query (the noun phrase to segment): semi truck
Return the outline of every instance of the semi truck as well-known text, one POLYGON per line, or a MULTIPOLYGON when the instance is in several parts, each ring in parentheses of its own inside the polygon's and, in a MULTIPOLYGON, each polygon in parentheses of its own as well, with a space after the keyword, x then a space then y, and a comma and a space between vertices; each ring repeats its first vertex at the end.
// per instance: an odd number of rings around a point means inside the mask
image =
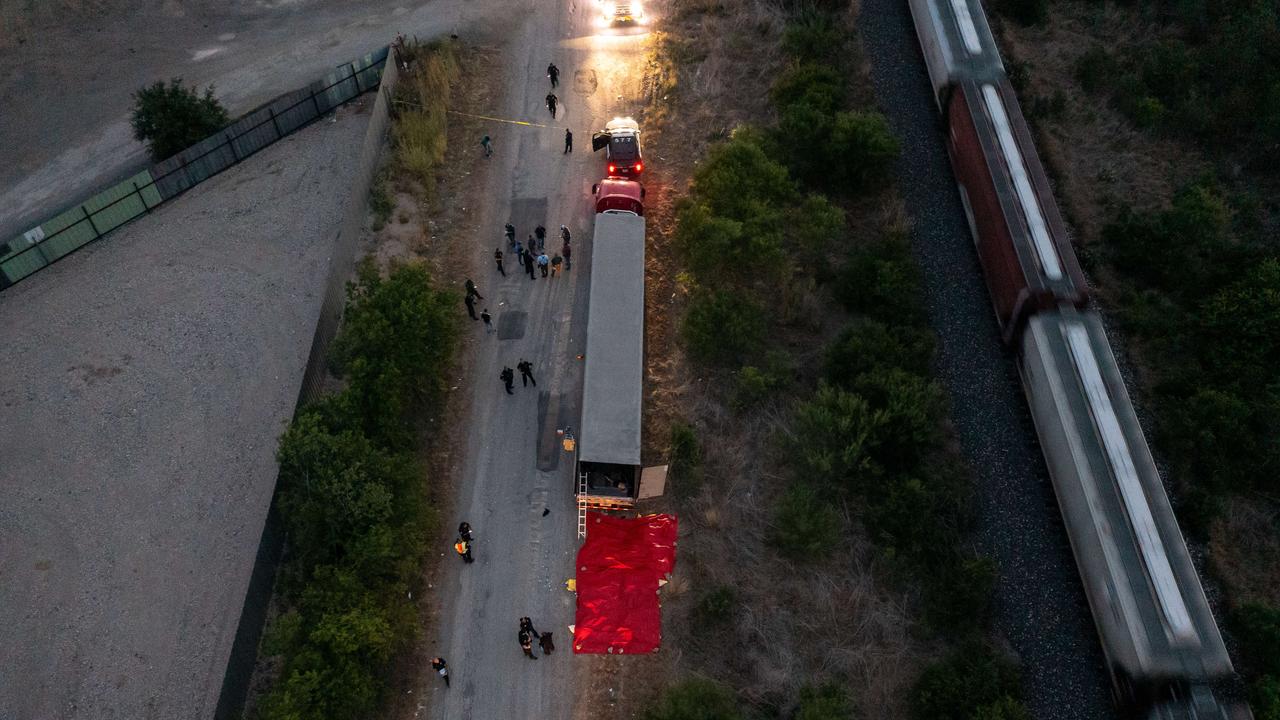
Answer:
POLYGON ((591 271, 580 432, 576 448, 576 475, 579 509, 625 509, 633 506, 636 499, 662 494, 667 466, 641 469, 641 431, 645 304, 644 291, 645 246, 644 189, 638 182, 608 177, 593 187, 595 222, 591 252, 591 271))

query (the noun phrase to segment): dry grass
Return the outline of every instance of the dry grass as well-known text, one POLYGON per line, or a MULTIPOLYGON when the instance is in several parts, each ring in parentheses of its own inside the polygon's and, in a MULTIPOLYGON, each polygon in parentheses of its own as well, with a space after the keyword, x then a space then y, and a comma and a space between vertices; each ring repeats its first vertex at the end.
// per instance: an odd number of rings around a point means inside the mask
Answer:
POLYGON ((453 41, 447 40, 428 44, 409 44, 402 53, 402 58, 411 68, 401 80, 396 92, 397 117, 393 129, 394 161, 398 169, 419 184, 427 200, 434 198, 436 169, 444 159, 447 145, 447 112, 452 84, 458 79, 459 66, 453 41))

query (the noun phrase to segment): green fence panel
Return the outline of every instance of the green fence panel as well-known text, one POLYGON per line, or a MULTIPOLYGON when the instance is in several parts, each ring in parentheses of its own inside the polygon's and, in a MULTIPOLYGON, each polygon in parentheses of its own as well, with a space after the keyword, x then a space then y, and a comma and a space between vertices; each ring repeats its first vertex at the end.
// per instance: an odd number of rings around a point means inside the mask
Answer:
POLYGON ((50 263, 70 253, 99 237, 93 228, 96 222, 92 224, 86 221, 72 226, 57 234, 47 237, 39 246, 40 251, 50 263))
POLYGON ((150 175, 145 171, 96 195, 83 204, 85 211, 91 215, 94 227, 99 234, 104 234, 138 216, 145 213, 148 209, 137 189, 140 180, 142 184, 150 184, 150 175))
POLYGON ((8 284, 13 284, 43 268, 48 264, 39 250, 33 246, 27 251, 0 263, 0 272, 8 284))

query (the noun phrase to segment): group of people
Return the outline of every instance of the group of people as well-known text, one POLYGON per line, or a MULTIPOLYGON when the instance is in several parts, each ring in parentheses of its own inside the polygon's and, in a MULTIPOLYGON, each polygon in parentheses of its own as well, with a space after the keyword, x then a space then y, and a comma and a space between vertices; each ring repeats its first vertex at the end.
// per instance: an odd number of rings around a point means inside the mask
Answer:
MULTIPOLYGON (((535 268, 543 278, 556 276, 562 268, 567 271, 572 267, 571 233, 565 224, 561 226, 562 247, 560 253, 549 256, 546 251, 546 228, 539 224, 524 243, 516 239, 516 228, 508 222, 505 226, 505 234, 508 245, 508 252, 514 255, 532 280, 536 279, 535 268)), ((495 250, 493 255, 498 272, 506 277, 504 262, 506 255, 499 245, 495 250)))

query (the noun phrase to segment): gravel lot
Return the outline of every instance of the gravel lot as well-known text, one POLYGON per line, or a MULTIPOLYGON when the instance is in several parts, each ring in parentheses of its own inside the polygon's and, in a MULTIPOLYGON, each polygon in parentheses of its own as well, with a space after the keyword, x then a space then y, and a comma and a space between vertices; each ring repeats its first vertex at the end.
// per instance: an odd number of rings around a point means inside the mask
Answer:
POLYGON ((319 308, 321 287, 369 115, 350 105, 333 120, 323 120, 35 276, 0 296, 0 363, 9 379, 0 389, 0 427, 6 444, 0 467, 0 626, 7 629, 0 650, 0 719, 208 718, 213 714, 274 484, 276 439, 293 411, 319 308))
POLYGON ((895 0, 864 0, 860 18, 877 96, 904 147, 898 167, 907 207, 915 222, 914 247, 923 268, 930 319, 940 338, 939 373, 952 398, 955 427, 977 483, 980 549, 999 563, 996 624, 1021 659, 1027 703, 1034 716, 1043 720, 1113 718, 1108 681, 1096 635, 1011 356, 1002 351, 994 317, 946 153, 941 128, 906 3, 895 0))

